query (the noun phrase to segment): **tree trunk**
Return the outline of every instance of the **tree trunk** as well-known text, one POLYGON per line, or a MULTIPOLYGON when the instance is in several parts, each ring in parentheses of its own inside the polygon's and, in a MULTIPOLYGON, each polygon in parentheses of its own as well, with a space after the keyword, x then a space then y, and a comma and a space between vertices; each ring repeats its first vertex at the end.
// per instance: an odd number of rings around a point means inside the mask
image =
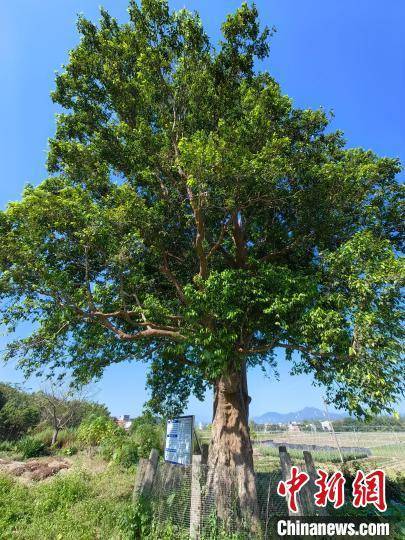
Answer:
POLYGON ((234 519, 235 511, 237 505, 237 515, 250 522, 253 530, 259 530, 259 514, 253 460, 253 452, 250 438, 248 420, 250 399, 247 390, 246 367, 240 370, 224 375, 216 381, 214 391, 214 406, 212 428, 212 437, 209 451, 208 468, 208 488, 215 498, 217 515, 226 522, 234 519), (234 500, 230 501, 231 495, 234 500))
POLYGON ((55 445, 56 443, 59 431, 59 430, 55 428, 53 432, 51 443, 51 446, 55 445))

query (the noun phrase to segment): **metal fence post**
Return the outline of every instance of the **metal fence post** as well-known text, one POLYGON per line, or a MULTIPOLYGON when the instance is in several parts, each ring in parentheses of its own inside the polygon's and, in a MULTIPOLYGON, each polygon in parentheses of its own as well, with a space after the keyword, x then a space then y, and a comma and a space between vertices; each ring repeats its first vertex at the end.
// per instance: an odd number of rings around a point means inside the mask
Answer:
POLYGON ((192 459, 191 480, 191 494, 190 517, 190 540, 199 540, 201 532, 200 528, 201 518, 201 486, 200 482, 201 478, 201 467, 202 455, 193 455, 192 459))

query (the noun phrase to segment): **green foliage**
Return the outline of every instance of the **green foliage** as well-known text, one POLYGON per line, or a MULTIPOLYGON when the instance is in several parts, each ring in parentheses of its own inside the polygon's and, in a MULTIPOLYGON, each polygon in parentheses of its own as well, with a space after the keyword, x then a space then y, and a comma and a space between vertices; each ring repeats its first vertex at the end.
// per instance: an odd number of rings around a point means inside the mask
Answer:
POLYGON ((136 538, 131 531, 133 475, 133 471, 129 472, 109 468, 94 475, 82 471, 72 472, 32 486, 27 486, 0 474, 0 529, 2 538, 54 540, 58 538, 73 540, 88 538, 119 538, 123 540, 131 540, 136 538))
POLYGON ((347 417, 343 419, 334 421, 333 424, 336 431, 343 431, 346 429, 352 430, 357 428, 362 431, 374 431, 378 425, 378 431, 403 431, 405 428, 405 418, 402 416, 393 416, 382 415, 378 416, 370 417, 367 422, 366 422, 354 417, 347 417))
POLYGON ((91 494, 91 489, 89 485, 90 476, 84 473, 80 475, 76 474, 70 474, 67 480, 60 477, 55 478, 48 486, 42 485, 37 489, 39 511, 44 513, 49 512, 62 511, 77 502, 87 497, 91 494))
POLYGON ((40 412, 34 401, 24 392, 10 385, 0 383, 0 439, 15 440, 26 434, 33 427, 39 422, 40 416, 40 412))
POLYGON ((233 532, 235 533, 228 532, 225 526, 214 512, 209 517, 207 521, 207 525, 205 528, 201 537, 201 540, 244 540, 246 537, 246 532, 233 532))
MULTIPOLYGON (((63 448, 73 445, 76 441, 77 437, 77 433, 76 429, 72 428, 67 428, 62 430, 58 433, 58 437, 55 446, 56 449, 63 448)), ((41 441, 46 447, 51 447, 53 431, 52 428, 47 428, 35 433, 34 435, 36 439, 41 441)))
POLYGON ((124 435, 123 430, 116 425, 112 419, 102 416, 96 416, 92 415, 85 419, 79 427, 77 431, 77 440, 86 446, 97 446, 108 438, 116 438, 124 435))
MULTIPOLYGON (((53 433, 52 416, 49 411, 45 412, 45 408, 50 404, 46 401, 43 392, 29 393, 17 387, 0 382, 0 439, 13 441, 19 439, 28 434, 34 435, 36 439, 41 440, 46 447, 50 447, 53 433)), ((64 428, 59 430, 56 446, 58 448, 74 443, 76 437, 74 428, 80 424, 82 420, 92 415, 109 418, 108 409, 103 405, 82 400, 72 400, 62 399, 52 396, 52 404, 60 422, 65 414, 66 419, 63 423, 64 428)))
POLYGON ((119 446, 115 448, 112 454, 112 461, 124 467, 130 467, 136 464, 138 461, 139 454, 138 453, 138 447, 135 441, 134 441, 129 438, 119 446))
POLYGON ((0 441, 0 451, 9 452, 13 451, 15 448, 15 443, 11 441, 0 441))
POLYGON ((68 446, 64 448, 63 447, 62 453, 63 455, 68 456, 72 456, 78 453, 78 448, 75 446, 68 446))
POLYGON ((45 444, 40 440, 34 437, 27 436, 22 439, 18 442, 16 447, 18 451, 21 455, 23 459, 33 458, 34 457, 38 457, 46 454, 47 450, 45 444))
POLYGON ((154 425, 161 425, 163 421, 162 419, 154 415, 150 410, 146 410, 139 416, 133 419, 131 425, 129 429, 129 433, 133 433, 137 430, 138 426, 145 424, 154 425))
POLYGON ((107 434, 102 438, 99 449, 100 455, 106 460, 127 467, 134 465, 138 460, 137 446, 131 438, 127 436, 121 429, 120 431, 113 434, 107 434))
POLYGON ((294 373, 307 372, 326 388, 329 401, 362 417, 389 409, 404 389, 401 316, 401 288, 405 279, 400 254, 403 244, 403 187, 395 178, 401 169, 399 161, 358 148, 347 149, 341 132, 329 130, 329 116, 322 110, 296 110, 269 73, 254 69, 269 52, 269 30, 260 28, 256 7, 244 4, 222 24, 222 41, 212 45, 197 14, 184 10, 170 12, 167 1, 130 2, 129 21, 121 25, 103 9, 98 25, 79 17, 80 40, 57 79, 52 98, 61 108, 48 156, 49 177, 36 187, 26 186, 21 201, 12 203, 0 215, 0 293, 2 323, 12 332, 20 322, 34 322, 32 335, 9 343, 5 359, 17 358, 26 373, 71 372, 78 383, 101 376, 106 365, 128 360, 150 361, 151 408, 166 415, 178 414, 192 392, 198 397, 224 373, 249 366, 275 364, 274 350, 284 348, 294 373))
POLYGON ((180 524, 173 524, 170 520, 160 524, 154 519, 153 502, 148 499, 138 499, 134 505, 130 513, 125 516, 125 520, 126 528, 131 531, 132 538, 141 538, 145 540, 188 540, 189 536, 189 531, 180 524))
POLYGON ((121 429, 106 432, 100 439, 100 453, 104 459, 108 460, 126 467, 134 465, 140 457, 148 458, 151 450, 156 449, 162 453, 163 440, 164 438, 163 425, 158 420, 149 413, 145 414, 135 419, 128 433, 121 429))
POLYGON ((112 420, 105 417, 91 416, 82 422, 77 431, 77 441, 83 445, 93 447, 98 446, 100 455, 106 460, 127 467, 135 465, 144 448, 148 448, 151 441, 147 438, 141 441, 129 436, 124 430, 115 424, 112 420))
POLYGON ((131 437, 135 444, 137 448, 138 456, 146 458, 149 457, 150 451, 155 448, 156 449, 162 451, 164 436, 161 426, 149 424, 144 423, 137 426, 131 437))
POLYGON ((74 403, 74 413, 71 419, 66 426, 68 428, 74 428, 79 426, 82 421, 88 417, 93 415, 98 416, 103 416, 108 418, 110 414, 106 405, 84 400, 76 400, 74 403))

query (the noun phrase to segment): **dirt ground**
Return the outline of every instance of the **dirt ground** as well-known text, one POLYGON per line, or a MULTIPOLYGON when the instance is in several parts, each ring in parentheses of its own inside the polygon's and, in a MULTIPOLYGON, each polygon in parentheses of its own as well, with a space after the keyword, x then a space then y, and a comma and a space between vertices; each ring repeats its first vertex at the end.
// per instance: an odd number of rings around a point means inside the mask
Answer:
POLYGON ((0 459, 0 472, 5 472, 15 477, 18 477, 22 482, 41 481, 53 476, 61 471, 70 469, 71 465, 71 461, 65 458, 57 456, 50 456, 47 457, 31 459, 24 461, 18 461, 10 459, 0 459))

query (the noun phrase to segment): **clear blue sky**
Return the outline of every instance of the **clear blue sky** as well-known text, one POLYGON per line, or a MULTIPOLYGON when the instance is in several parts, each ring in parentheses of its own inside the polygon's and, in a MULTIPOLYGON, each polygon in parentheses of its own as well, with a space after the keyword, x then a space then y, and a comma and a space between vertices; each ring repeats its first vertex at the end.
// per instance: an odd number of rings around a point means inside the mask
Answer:
MULTIPOLYGON (((405 128, 404 107, 405 85, 405 2, 401 0, 306 0, 257 0, 262 23, 278 27, 272 42, 271 54, 265 66, 280 83, 284 92, 292 97, 296 106, 332 109, 336 115, 333 127, 344 130, 349 145, 370 148, 382 155, 400 157, 405 163, 405 128)), ((53 87, 54 73, 67 60, 67 52, 78 42, 75 21, 78 12, 97 19, 100 0, 13 0, 2 4, 2 15, 0 23, 0 111, 1 115, 0 146, 1 171, 0 182, 0 208, 4 207, 8 201, 18 199, 26 182, 38 183, 44 178, 47 138, 53 134, 55 109, 48 95, 53 87)), ((253 398, 251 411, 254 416, 270 410, 284 412, 299 409, 306 405, 321 406, 321 391, 313 387, 309 376, 289 377, 286 362, 280 358, 280 382, 264 378, 260 369, 250 372, 250 392, 253 398)), ((145 398, 145 365, 123 364, 108 368, 100 384, 97 399, 106 403, 114 414, 129 413, 133 415, 139 413, 145 398)), ((172 7, 198 10, 211 37, 216 40, 219 35, 219 27, 226 14, 240 5, 238 0, 171 0, 172 7)), ((127 1, 123 0, 105 0, 102 5, 120 20, 126 20, 127 1)), ((188 410, 204 420, 211 417, 210 399, 204 405, 192 399, 188 410)), ((0 380, 20 382, 23 378, 12 366, 0 367, 0 380)), ((0 350, 7 339, 0 335, 0 350)), ((38 383, 34 380, 27 385, 34 389, 38 383)), ((404 403, 399 410, 405 411, 404 403)))

